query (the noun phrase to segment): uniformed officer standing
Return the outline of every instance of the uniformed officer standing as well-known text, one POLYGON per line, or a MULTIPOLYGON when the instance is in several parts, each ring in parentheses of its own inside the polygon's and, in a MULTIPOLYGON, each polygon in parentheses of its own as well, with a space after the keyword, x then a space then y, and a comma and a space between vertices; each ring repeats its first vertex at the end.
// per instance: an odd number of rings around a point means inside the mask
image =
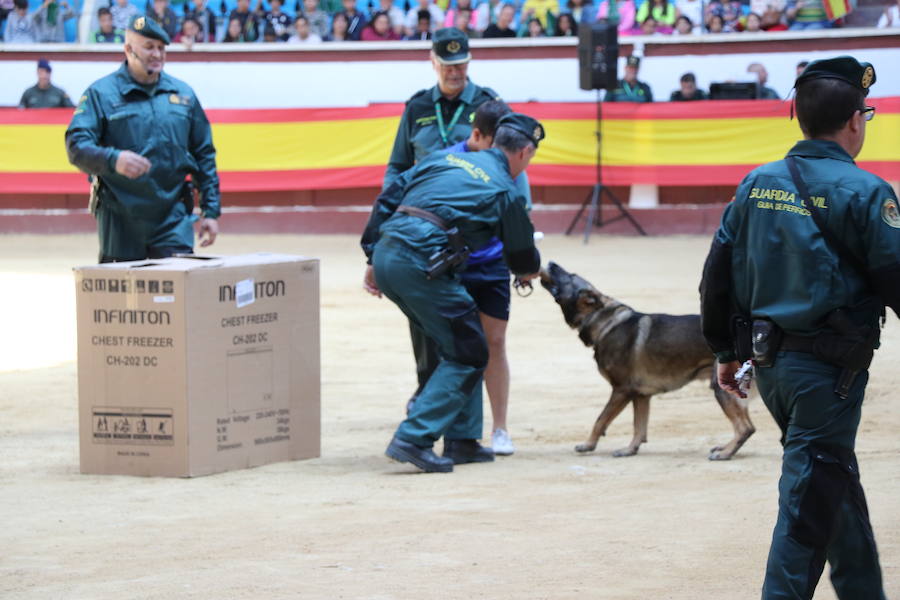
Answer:
MULTIPOLYGON (((471 56, 466 35, 456 28, 443 28, 434 32, 431 56, 431 61, 438 80, 434 87, 417 92, 407 102, 399 126, 383 182, 382 190, 387 190, 397 177, 435 150, 444 149, 466 139, 470 134, 475 111, 484 102, 497 98, 497 94, 489 88, 479 86, 467 79, 467 71, 471 56)), ((416 361, 418 387, 413 396, 414 401, 438 364, 436 345, 410 323, 410 333, 416 361)))
POLYGON ((653 102, 653 97, 651 89, 648 84, 637 79, 641 60, 639 56, 635 55, 631 55, 626 59, 625 75, 623 79, 618 81, 615 89, 607 93, 604 99, 607 102, 623 102, 646 103, 653 102))
POLYGON ((25 90, 19 102, 20 108, 69 108, 74 106, 66 92, 51 83, 51 77, 52 69, 49 62, 45 59, 39 59, 37 67, 38 80, 37 84, 25 90))
POLYGON ((440 361, 386 450, 388 457, 410 463, 427 472, 450 472, 455 464, 493 461, 493 452, 477 443, 482 431, 481 396, 474 393, 488 360, 488 351, 476 304, 456 274, 468 258, 468 249, 482 247, 495 235, 502 241, 505 260, 510 269, 524 279, 536 277, 541 260, 534 244, 532 226, 513 179, 527 167, 544 132, 538 121, 514 112, 499 119, 492 149, 471 153, 436 152, 396 179, 378 198, 361 242, 373 270, 367 270, 367 288, 382 292, 395 302, 414 325, 438 345, 440 361), (438 438, 444 437, 444 457, 436 456, 431 447, 438 438))
POLYGON ((865 98, 876 77, 872 66, 847 56, 812 62, 796 80, 796 112, 805 139, 794 146, 785 159, 759 167, 744 179, 724 214, 705 265, 701 290, 703 333, 719 361, 718 380, 725 389, 740 395, 735 376, 741 360, 752 354, 762 398, 782 431, 783 460, 779 491, 779 507, 762 594, 764 599, 811 599, 826 561, 830 562, 832 583, 840 599, 883 600, 882 577, 854 449, 871 354, 878 342, 879 320, 885 305, 900 311, 900 212, 894 192, 884 180, 858 168, 853 161, 863 146, 867 121, 874 117, 874 108, 865 106, 865 98))
POLYGON ((101 262, 158 258, 194 251, 193 187, 198 190, 202 214, 199 230, 202 247, 215 242, 220 212, 219 183, 209 122, 192 89, 185 83, 162 72, 165 61, 165 47, 171 40, 158 23, 142 16, 132 18, 126 33, 125 63, 115 72, 93 83, 80 100, 66 134, 66 144, 70 162, 90 175, 93 183, 92 203, 98 224, 101 262), (191 176, 193 185, 186 184, 187 175, 191 176))

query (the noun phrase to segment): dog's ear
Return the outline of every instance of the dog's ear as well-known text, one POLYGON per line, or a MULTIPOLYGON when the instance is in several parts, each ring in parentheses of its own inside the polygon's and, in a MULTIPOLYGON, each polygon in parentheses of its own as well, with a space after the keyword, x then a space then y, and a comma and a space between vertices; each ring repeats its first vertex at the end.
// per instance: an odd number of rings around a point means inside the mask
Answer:
POLYGON ((579 290, 577 302, 579 309, 590 310, 602 307, 602 302, 598 294, 592 290, 579 290))

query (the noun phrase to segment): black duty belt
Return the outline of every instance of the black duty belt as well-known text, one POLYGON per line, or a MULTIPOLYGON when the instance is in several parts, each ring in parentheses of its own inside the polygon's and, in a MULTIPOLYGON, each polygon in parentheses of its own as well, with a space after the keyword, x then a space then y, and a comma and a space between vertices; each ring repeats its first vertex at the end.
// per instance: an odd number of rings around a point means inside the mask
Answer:
POLYGON ((423 219, 430 222, 446 232, 450 229, 449 224, 439 216, 429 211, 417 207, 406 205, 401 205, 396 210, 396 212, 405 214, 423 219))
POLYGON ((797 335, 784 334, 784 336, 780 348, 781 351, 791 351, 809 353, 813 353, 813 350, 815 337, 807 336, 795 336, 797 335))
POLYGON ((451 227, 445 220, 431 212, 417 207, 406 205, 401 205, 395 210, 397 212, 423 219, 433 224, 442 230, 447 235, 447 246, 440 249, 430 256, 426 272, 428 278, 433 279, 441 276, 454 269, 462 267, 468 259, 470 251, 457 226, 451 227))

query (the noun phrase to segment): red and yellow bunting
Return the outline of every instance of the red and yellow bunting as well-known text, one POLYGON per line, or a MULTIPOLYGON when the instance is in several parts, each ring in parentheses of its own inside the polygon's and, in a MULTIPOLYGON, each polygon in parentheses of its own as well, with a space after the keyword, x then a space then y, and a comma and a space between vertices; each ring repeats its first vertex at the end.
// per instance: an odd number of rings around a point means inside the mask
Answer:
MULTIPOLYGON (((602 110, 603 181, 614 186, 641 183, 664 185, 735 185, 753 167, 780 158, 801 136, 797 122, 789 120, 789 103, 776 101, 725 101, 717 102, 635 104, 603 104, 602 110)), ((347 109, 209 110, 223 191, 240 192, 379 187, 402 109, 399 103, 347 109)), ((38 111, 0 109, 0 194, 74 194, 87 192, 87 178, 68 163, 63 142, 71 111, 59 109, 38 111)), ((538 103, 513 105, 515 109, 541 119, 547 134, 528 173, 534 186, 590 185, 595 179, 597 105, 590 103, 561 104, 538 103)), ((900 180, 900 97, 869 100, 877 109, 876 119, 867 125, 866 146, 857 163, 889 180, 900 180)))

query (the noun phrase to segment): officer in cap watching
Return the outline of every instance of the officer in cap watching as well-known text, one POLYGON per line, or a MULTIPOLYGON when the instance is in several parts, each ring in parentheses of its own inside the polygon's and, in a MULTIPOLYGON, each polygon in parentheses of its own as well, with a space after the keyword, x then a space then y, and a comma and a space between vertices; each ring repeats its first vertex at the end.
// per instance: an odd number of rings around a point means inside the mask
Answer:
POLYGON ((718 384, 735 395, 744 394, 736 378, 742 360, 752 357, 760 394, 782 433, 783 456, 778 515, 771 544, 762 595, 764 599, 811 599, 826 562, 831 564, 830 578, 839 599, 885 599, 879 562, 854 449, 870 361, 879 337, 879 320, 886 305, 900 312, 900 208, 892 188, 882 179, 857 167, 853 160, 862 149, 867 126, 876 111, 864 101, 877 76, 872 65, 844 56, 810 63, 796 80, 796 111, 803 137, 783 159, 757 168, 744 179, 724 213, 705 264, 701 289, 702 332, 718 360, 718 384))
POLYGON ((644 103, 653 102, 653 97, 651 89, 645 82, 639 81, 637 77, 639 71, 641 60, 639 56, 635 55, 630 55, 626 60, 625 77, 617 82, 617 86, 614 90, 607 92, 604 100, 608 102, 627 102, 644 103))
MULTIPOLYGON (((447 148, 467 139, 471 132, 475 111, 486 101, 500 99, 492 89, 477 85, 468 79, 467 72, 471 56, 467 35, 456 28, 441 28, 434 33, 431 54, 431 60, 438 82, 433 87, 419 91, 408 100, 400 123, 381 189, 386 191, 397 177, 434 151, 447 148)), ((414 401, 438 364, 436 345, 411 324, 410 333, 416 364, 418 386, 410 402, 414 401)), ((522 188, 526 203, 530 205, 530 192, 526 181, 522 188)), ((372 275, 368 270, 367 274, 370 279, 372 275)))
POLYGON ((93 83, 81 98, 66 133, 66 145, 70 162, 92 177, 92 208, 98 223, 101 262, 158 258, 192 252, 194 243, 193 186, 198 192, 202 214, 199 227, 201 246, 208 246, 216 240, 220 210, 219 183, 209 122, 191 87, 163 72, 169 36, 157 22, 144 16, 135 16, 126 31, 124 64, 116 71, 93 83), (185 183, 189 174, 192 184, 185 183))
POLYGON ((25 90, 19 102, 20 108, 70 108, 74 106, 66 92, 60 88, 55 86, 51 82, 52 69, 48 60, 42 58, 38 61, 37 70, 38 80, 37 84, 25 90))
POLYGON ((439 362, 385 452, 393 460, 408 462, 427 472, 450 472, 455 464, 493 461, 493 451, 478 444, 482 431, 482 410, 480 394, 475 393, 488 360, 488 350, 476 303, 455 273, 466 264, 469 249, 483 247, 495 234, 503 243, 503 253, 509 269, 525 281, 537 277, 541 259, 534 245, 533 228, 513 180, 526 168, 544 134, 542 125, 526 115, 511 113, 499 118, 492 148, 477 153, 435 152, 398 177, 377 199, 360 244, 374 270, 374 280, 368 283, 376 293, 383 293, 401 309, 415 327, 438 345, 439 362), (431 447, 441 436, 445 439, 443 456, 437 456, 431 447))

